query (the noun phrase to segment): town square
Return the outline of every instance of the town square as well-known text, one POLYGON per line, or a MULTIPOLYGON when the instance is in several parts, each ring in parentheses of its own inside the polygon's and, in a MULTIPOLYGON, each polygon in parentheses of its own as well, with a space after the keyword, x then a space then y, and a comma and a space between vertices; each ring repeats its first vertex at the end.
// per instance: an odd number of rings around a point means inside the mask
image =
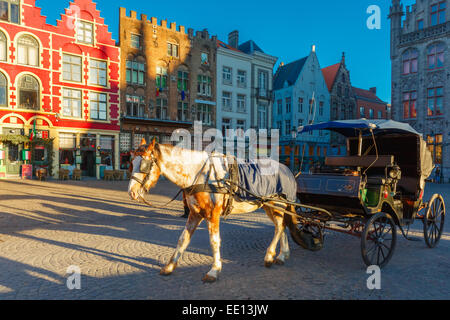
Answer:
MULTIPOLYGON (((173 5, 136 1, 75 0, 56 4, 49 0, 0 0, 0 270, 0 300, 268 300, 446 300, 450 298, 450 234, 446 217, 450 193, 450 129, 449 121, 450 27, 449 0, 325 1, 324 8, 314 2, 285 0, 276 6, 268 1, 214 3, 174 1, 173 5)), ((185 304, 180 315, 246 314, 254 317, 268 313, 264 304, 230 305, 223 308, 185 304)))

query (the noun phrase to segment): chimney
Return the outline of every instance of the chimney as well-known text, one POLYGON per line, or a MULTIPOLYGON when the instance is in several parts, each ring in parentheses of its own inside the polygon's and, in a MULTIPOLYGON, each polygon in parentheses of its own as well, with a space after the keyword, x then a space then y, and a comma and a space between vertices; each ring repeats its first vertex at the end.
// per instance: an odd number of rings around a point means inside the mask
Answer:
POLYGON ((375 96, 377 92, 377 88, 375 87, 373 87, 368 90, 373 93, 375 96))
POLYGON ((230 32, 228 36, 228 43, 231 47, 236 48, 238 48, 239 42, 239 34, 238 30, 233 30, 235 31, 230 32))

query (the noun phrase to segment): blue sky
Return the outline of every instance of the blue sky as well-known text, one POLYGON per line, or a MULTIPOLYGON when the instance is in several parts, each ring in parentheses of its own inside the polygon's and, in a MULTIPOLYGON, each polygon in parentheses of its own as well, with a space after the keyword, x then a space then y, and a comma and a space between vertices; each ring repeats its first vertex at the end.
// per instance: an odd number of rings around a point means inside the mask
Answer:
MULTIPOLYGON (((265 0, 229 0, 223 1, 185 0, 157 1, 135 0, 96 0, 97 7, 113 35, 114 40, 118 40, 118 26, 119 6, 136 11, 139 17, 141 13, 176 23, 195 30, 208 29, 211 35, 217 35, 220 40, 227 41, 228 32, 239 29, 241 42, 252 39, 267 53, 279 57, 278 62, 288 63, 308 55, 312 44, 316 44, 316 51, 322 68, 339 62, 344 50, 346 54, 346 62, 351 74, 352 85, 363 88, 377 87, 379 97, 385 101, 390 102, 390 24, 387 18, 391 1, 385 0, 324 0, 320 1, 288 0, 269 1, 265 0), (381 10, 381 30, 369 30, 365 24, 370 15, 365 12, 370 5, 378 5, 381 10)), ((70 1, 36 0, 37 6, 42 8, 42 14, 47 16, 47 23, 54 24, 70 1)), ((405 5, 413 4, 414 0, 402 0, 405 5)))

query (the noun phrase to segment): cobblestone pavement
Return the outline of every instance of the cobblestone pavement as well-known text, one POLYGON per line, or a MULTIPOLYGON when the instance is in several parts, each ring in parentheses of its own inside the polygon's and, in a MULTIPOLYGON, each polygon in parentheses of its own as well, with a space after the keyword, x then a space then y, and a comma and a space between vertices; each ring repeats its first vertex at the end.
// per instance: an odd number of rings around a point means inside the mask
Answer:
MULTIPOLYGON (((450 299, 450 226, 447 218, 445 235, 436 249, 428 249, 423 241, 422 224, 419 220, 414 226, 421 241, 409 242, 400 237, 393 258, 382 272, 381 290, 368 290, 366 286, 368 275, 361 257, 359 239, 343 234, 327 232, 323 250, 316 252, 305 251, 290 240, 291 257, 284 266, 274 266, 268 269, 263 266, 264 253, 273 236, 273 225, 262 211, 250 214, 234 216, 221 223, 223 270, 218 282, 204 285, 200 279, 210 268, 212 261, 207 230, 204 221, 200 226, 174 274, 168 277, 159 276, 159 269, 171 256, 184 226, 181 201, 176 201, 164 208, 150 208, 129 200, 126 192, 127 182, 83 181, 38 181, 2 180, 0 186, 0 299, 270 299, 450 299), (67 268, 76 264, 81 270, 81 290, 69 290, 66 285, 68 275, 67 268)), ((178 190, 167 181, 161 181, 147 198, 157 205, 164 205, 178 190)), ((450 185, 438 185, 428 184, 426 198, 437 192, 444 194, 448 210, 450 201, 450 185)))

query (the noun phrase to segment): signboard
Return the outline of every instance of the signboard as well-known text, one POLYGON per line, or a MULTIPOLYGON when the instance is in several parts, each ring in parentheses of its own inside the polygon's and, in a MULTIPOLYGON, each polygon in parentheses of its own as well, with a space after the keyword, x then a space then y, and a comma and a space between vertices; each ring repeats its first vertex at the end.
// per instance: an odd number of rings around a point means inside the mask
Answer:
POLYGON ((102 157, 98 156, 96 158, 96 164, 101 164, 101 158, 102 157))
POLYGON ((22 179, 32 179, 32 165, 30 164, 24 164, 20 167, 22 167, 22 179))

